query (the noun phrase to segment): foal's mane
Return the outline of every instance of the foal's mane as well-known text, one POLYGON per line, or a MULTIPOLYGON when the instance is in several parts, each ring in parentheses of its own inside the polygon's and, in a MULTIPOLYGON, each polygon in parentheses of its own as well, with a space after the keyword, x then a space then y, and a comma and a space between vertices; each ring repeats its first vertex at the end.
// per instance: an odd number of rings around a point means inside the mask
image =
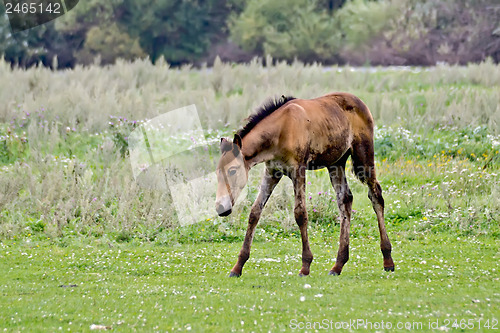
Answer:
POLYGON ((289 101, 296 99, 295 97, 282 95, 281 97, 277 98, 270 98, 266 101, 259 107, 257 108, 256 112, 248 117, 248 123, 240 130, 236 133, 242 138, 250 132, 258 123, 278 109, 289 101))

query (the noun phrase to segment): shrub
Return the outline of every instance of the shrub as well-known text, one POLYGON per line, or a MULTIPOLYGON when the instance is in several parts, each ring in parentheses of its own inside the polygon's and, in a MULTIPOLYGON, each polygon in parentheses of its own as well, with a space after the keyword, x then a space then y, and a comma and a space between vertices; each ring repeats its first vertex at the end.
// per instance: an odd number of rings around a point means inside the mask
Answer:
POLYGON ((288 1, 252 0, 248 4, 243 13, 238 17, 233 17, 230 23, 231 38, 246 51, 256 51, 279 59, 292 60, 296 58, 306 61, 325 60, 332 59, 338 50, 340 33, 336 28, 335 21, 325 10, 318 10, 315 1, 299 0, 288 1))
POLYGON ((380 1, 355 0, 347 2, 340 10, 335 13, 335 17, 343 34, 343 45, 348 49, 357 49, 365 47, 368 42, 380 34, 383 30, 387 28, 391 19, 398 15, 399 6, 392 1, 380 1))
POLYGON ((490 56, 496 61, 500 61, 500 40, 495 34, 500 18, 500 11, 491 0, 478 1, 473 3, 465 1, 437 0, 420 1, 414 0, 385 0, 381 1, 353 0, 336 12, 335 16, 344 34, 342 57, 352 63, 359 64, 367 62, 384 65, 434 65, 438 62, 459 63, 478 62, 490 56))
POLYGON ((170 63, 177 65, 196 61, 206 54, 213 41, 225 34, 226 19, 232 10, 238 11, 242 5, 240 1, 214 0, 205 1, 195 0, 190 1, 164 0, 154 2, 143 0, 138 1, 124 0, 120 10, 119 23, 126 28, 129 34, 134 37, 139 37, 141 46, 150 56, 154 62, 162 56, 170 63))
POLYGON ((76 58, 80 64, 89 64, 93 62, 95 58, 99 56, 102 64, 107 64, 114 63, 117 58, 128 60, 133 60, 137 58, 143 58, 147 56, 138 43, 138 39, 133 40, 126 32, 120 30, 116 23, 109 26, 103 27, 96 26, 91 28, 87 33, 84 48, 76 52, 76 58))

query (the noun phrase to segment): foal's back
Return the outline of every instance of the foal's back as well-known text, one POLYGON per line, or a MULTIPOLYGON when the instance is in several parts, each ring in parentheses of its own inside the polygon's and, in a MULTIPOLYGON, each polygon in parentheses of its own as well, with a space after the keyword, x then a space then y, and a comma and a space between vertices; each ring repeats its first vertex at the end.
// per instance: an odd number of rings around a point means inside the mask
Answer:
POLYGON ((298 160, 302 160, 312 169, 330 166, 340 159, 355 146, 363 142, 373 142, 373 119, 367 106, 356 96, 346 93, 333 93, 314 99, 294 99, 283 106, 282 116, 281 145, 298 160))

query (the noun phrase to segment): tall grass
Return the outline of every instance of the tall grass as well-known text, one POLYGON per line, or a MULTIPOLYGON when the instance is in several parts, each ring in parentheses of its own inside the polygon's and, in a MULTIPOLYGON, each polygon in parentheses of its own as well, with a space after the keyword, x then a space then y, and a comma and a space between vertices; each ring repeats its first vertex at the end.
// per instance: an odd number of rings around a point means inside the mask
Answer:
POLYGON ((300 63, 289 65, 281 63, 271 67, 263 67, 258 59, 246 65, 235 65, 216 62, 213 68, 194 70, 187 66, 180 69, 172 69, 164 62, 153 66, 148 60, 131 63, 120 62, 114 66, 104 67, 77 67, 73 70, 55 71, 42 67, 29 69, 13 69, 5 62, 0 63, 0 101, 0 121, 7 122, 23 116, 23 110, 31 112, 44 108, 47 121, 55 120, 63 126, 78 126, 78 130, 87 130, 91 133, 107 130, 109 116, 121 116, 135 120, 151 118, 167 111, 193 103, 205 114, 207 125, 212 128, 233 127, 239 126, 244 118, 269 95, 292 94, 302 98, 311 98, 333 91, 349 91, 358 94, 370 107, 376 119, 388 125, 399 122, 398 116, 407 124, 415 124, 415 118, 425 126, 439 123, 460 126, 488 125, 494 134, 498 134, 500 111, 500 67, 489 61, 464 67, 444 66, 428 69, 410 68, 373 71, 346 67, 333 67, 326 69, 317 65, 305 66, 300 63))
MULTIPOLYGON (((249 199, 228 219, 214 219, 175 232, 176 216, 169 193, 142 189, 134 180, 127 154, 127 135, 142 122, 179 107, 195 103, 210 140, 230 134, 244 123, 244 119, 269 96, 285 94, 305 98, 316 97, 332 91, 349 91, 361 97, 371 109, 377 124, 376 149, 383 188, 393 188, 387 195, 394 202, 411 193, 438 186, 442 197, 435 197, 435 203, 409 195, 405 206, 389 204, 389 223, 403 223, 401 230, 420 230, 433 221, 449 220, 448 224, 459 230, 470 230, 470 208, 477 212, 480 227, 471 228, 476 232, 488 232, 500 213, 500 203, 492 199, 499 194, 500 67, 490 62, 464 67, 442 66, 431 68, 363 68, 307 66, 297 62, 291 65, 280 63, 267 68, 257 59, 246 65, 225 64, 217 61, 212 68, 193 69, 188 66, 174 70, 162 61, 153 66, 149 61, 122 62, 106 67, 77 67, 73 70, 55 71, 45 68, 13 69, 5 62, 0 63, 0 210, 0 234, 4 237, 32 234, 55 236, 86 235, 111 235, 119 240, 135 236, 145 239, 193 239, 195 234, 205 240, 240 238, 239 229, 244 228, 250 202, 255 196, 259 175, 259 170, 251 172, 249 199), (461 195, 450 191, 449 178, 453 181, 453 192, 465 187, 461 195), (444 165, 434 170, 436 163, 444 165)), ((335 224, 336 204, 327 180, 321 173, 311 173, 309 209, 312 222, 323 228, 335 224)), ((288 185, 283 184, 276 190, 263 219, 264 230, 272 230, 273 234, 292 229, 291 204, 288 185)), ((363 187, 351 179, 355 198, 362 197, 355 221, 371 223, 373 218, 363 187)))

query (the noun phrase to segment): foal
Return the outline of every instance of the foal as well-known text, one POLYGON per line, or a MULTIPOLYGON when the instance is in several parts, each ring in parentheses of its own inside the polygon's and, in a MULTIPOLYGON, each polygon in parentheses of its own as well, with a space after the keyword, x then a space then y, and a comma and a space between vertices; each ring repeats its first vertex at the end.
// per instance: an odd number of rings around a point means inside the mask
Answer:
POLYGON ((278 100, 272 100, 263 105, 258 112, 250 117, 246 126, 235 134, 233 143, 222 137, 220 147, 222 155, 217 166, 218 184, 216 198, 216 211, 221 216, 229 215, 236 199, 247 182, 249 170, 258 163, 265 162, 266 168, 258 196, 251 208, 246 235, 237 262, 229 275, 239 277, 242 273, 242 269, 250 254, 250 249, 255 229, 263 208, 275 187, 284 174, 292 179, 295 197, 294 216, 300 230, 302 241, 302 267, 298 275, 308 275, 313 257, 309 244, 307 230, 308 220, 306 208, 305 185, 306 170, 328 168, 331 182, 336 192, 341 222, 340 240, 336 263, 330 271, 329 275, 339 275, 349 258, 349 241, 351 210, 353 197, 345 177, 345 164, 350 155, 352 159, 353 171, 357 178, 368 186, 370 199, 377 217, 381 241, 380 245, 384 260, 384 270, 394 272, 394 264, 391 255, 391 245, 384 225, 384 203, 381 186, 377 180, 375 171, 373 135, 374 121, 368 108, 359 98, 347 93, 333 93, 310 100, 283 96, 278 100))

